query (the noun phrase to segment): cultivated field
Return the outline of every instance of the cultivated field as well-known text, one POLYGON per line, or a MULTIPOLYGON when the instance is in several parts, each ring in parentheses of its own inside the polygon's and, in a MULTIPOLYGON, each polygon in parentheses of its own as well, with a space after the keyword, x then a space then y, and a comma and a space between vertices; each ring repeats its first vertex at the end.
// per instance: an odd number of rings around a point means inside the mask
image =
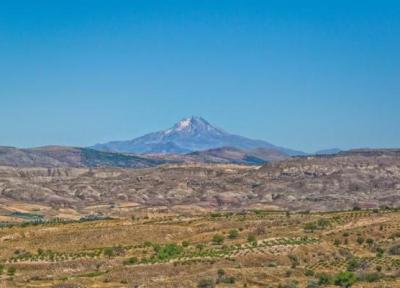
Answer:
POLYGON ((256 210, 205 212, 185 210, 181 213, 173 212, 165 213, 161 210, 129 207, 125 217, 105 219, 84 219, 66 222, 54 220, 48 223, 36 218, 34 213, 18 213, 13 215, 19 224, 3 226, 0 231, 1 287, 139 287, 339 287, 400 287, 400 212, 395 210, 357 210, 337 212, 303 213, 256 210))

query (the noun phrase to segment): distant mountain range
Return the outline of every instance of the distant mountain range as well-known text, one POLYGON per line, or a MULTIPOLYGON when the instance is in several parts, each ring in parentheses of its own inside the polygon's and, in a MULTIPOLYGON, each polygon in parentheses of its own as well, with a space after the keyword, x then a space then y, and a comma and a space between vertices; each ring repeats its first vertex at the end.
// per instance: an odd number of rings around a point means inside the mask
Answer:
POLYGON ((303 152, 277 146, 262 140, 255 140, 240 136, 228 133, 221 129, 215 127, 201 117, 191 117, 180 121, 171 128, 166 130, 148 134, 132 140, 124 141, 115 141, 103 144, 98 144, 90 148, 102 151, 124 153, 137 153, 141 154, 152 153, 181 154, 185 154, 191 152, 203 151, 217 148, 228 147, 244 150, 251 150, 261 148, 271 150, 275 150, 288 156, 306 155, 303 152))
POLYGON ((166 161, 141 157, 134 155, 129 155, 117 153, 104 152, 86 148, 82 148, 58 146, 47 146, 45 147, 26 149, 20 149, 12 147, 0 147, 0 166, 29 167, 45 167, 49 168, 60 167, 94 167, 110 167, 133 168, 144 168, 156 166, 165 163, 166 161))
POLYGON ((338 148, 330 148, 332 149, 327 149, 318 151, 314 154, 318 155, 334 155, 339 153, 343 151, 342 150, 338 148))
MULTIPOLYGON (((303 152, 277 146, 262 140, 256 140, 229 133, 212 125, 201 117, 191 117, 181 120, 169 129, 145 135, 136 139, 125 141, 115 141, 86 148, 58 146, 48 146, 36 148, 22 149, 11 147, 0 147, 0 166, 29 167, 109 167, 132 168, 146 168, 169 163, 228 163, 250 165, 258 165, 268 162, 273 162, 285 160, 293 156, 305 156, 310 155, 303 152)), ((367 154, 386 153, 396 154, 397 150, 358 149, 353 152, 363 155, 367 154)), ((348 153, 353 153, 334 148, 315 152, 316 156, 333 155, 348 153)))

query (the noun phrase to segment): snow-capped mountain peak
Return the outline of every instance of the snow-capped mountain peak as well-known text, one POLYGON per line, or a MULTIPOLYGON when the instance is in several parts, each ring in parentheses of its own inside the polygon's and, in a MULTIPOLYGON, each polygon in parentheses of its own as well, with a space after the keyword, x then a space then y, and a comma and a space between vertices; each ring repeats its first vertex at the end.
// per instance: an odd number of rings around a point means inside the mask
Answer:
POLYGON ((217 128, 213 126, 203 118, 195 116, 191 116, 193 117, 183 119, 174 125, 173 128, 169 129, 165 131, 167 134, 171 134, 172 132, 179 133, 212 133, 223 134, 224 132, 220 129, 217 128))
POLYGON ((252 139, 228 133, 221 129, 215 127, 201 117, 192 116, 181 120, 169 129, 148 134, 138 138, 126 141, 116 141, 103 144, 98 144, 92 147, 97 150, 118 152, 127 153, 185 153, 205 150, 223 147, 232 147, 242 149, 247 149, 264 148, 268 149, 272 148, 289 155, 302 155, 301 152, 275 146, 265 141, 252 139))

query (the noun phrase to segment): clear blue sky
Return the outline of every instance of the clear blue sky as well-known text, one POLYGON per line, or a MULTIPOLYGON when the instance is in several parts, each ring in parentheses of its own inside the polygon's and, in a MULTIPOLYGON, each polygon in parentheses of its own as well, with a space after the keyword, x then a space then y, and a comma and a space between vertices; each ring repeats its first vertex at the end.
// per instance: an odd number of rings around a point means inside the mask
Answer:
POLYGON ((183 117, 199 115, 230 132, 269 141, 275 144, 309 152, 324 148, 381 147, 400 147, 400 1, 352 1, 218 0, 144 1, 100 0, 85 1, 67 0, 3 0, 0 4, 0 145, 26 147, 54 144, 85 146, 112 140, 130 139, 146 133, 167 128, 183 117))

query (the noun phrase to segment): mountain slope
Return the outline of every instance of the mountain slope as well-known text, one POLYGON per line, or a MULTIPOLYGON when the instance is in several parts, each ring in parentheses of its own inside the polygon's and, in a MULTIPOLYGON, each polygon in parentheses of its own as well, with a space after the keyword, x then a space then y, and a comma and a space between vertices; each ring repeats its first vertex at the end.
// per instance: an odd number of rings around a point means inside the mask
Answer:
POLYGON ((110 151, 124 153, 166 153, 183 153, 206 150, 224 147, 232 147, 247 150, 259 148, 274 149, 288 155, 304 155, 304 153, 285 148, 279 147, 262 140, 255 140, 240 136, 228 133, 220 129, 213 126, 201 117, 191 117, 180 121, 171 128, 163 131, 148 134, 132 140, 126 141, 116 141, 103 144, 97 144, 91 148, 102 151, 110 151))
POLYGON ((116 153, 98 151, 93 149, 57 146, 47 146, 45 147, 26 149, 20 149, 12 147, 0 147, 0 166, 29 167, 45 167, 49 168, 62 167, 111 167, 134 168, 141 168, 152 167, 164 163, 166 161, 149 159, 132 155, 127 155, 116 153))
POLYGON ((193 162, 218 163, 224 163, 245 164, 256 165, 263 164, 267 162, 283 160, 290 157, 274 149, 270 149, 258 148, 254 150, 242 150, 237 148, 229 147, 222 147, 203 151, 193 152, 186 156, 191 158, 193 162))

